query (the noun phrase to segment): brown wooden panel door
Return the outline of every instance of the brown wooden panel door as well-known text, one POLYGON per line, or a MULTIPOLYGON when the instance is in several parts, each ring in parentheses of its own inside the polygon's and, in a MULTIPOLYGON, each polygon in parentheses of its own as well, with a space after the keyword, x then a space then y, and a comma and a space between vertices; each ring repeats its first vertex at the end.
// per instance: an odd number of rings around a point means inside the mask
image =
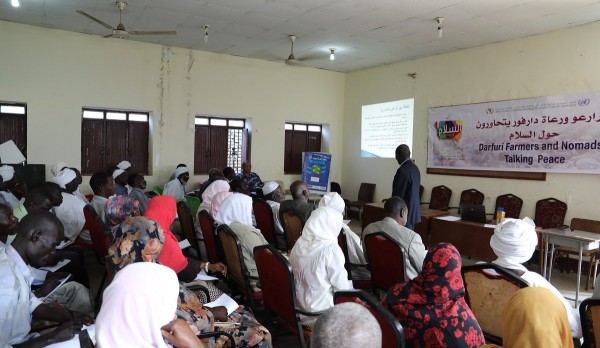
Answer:
POLYGON ((307 132, 301 131, 293 131, 292 142, 291 167, 292 170, 291 173, 297 173, 297 174, 301 173, 302 167, 302 154, 307 148, 307 132))
POLYGON ((293 131, 291 130, 286 130, 285 133, 285 140, 284 161, 284 173, 292 173, 292 141, 293 131))
POLYGON ((129 173, 135 173, 148 174, 149 172, 148 158, 149 138, 149 127, 147 122, 129 122, 128 134, 127 138, 128 142, 128 155, 126 159, 132 163, 132 167, 129 173))
POLYGON ((194 161, 194 174, 203 174, 208 172, 208 159, 210 150, 208 146, 208 138, 209 128, 206 126, 197 126, 195 129, 194 161))
POLYGON ((106 170, 105 159, 104 161, 105 151, 104 145, 105 141, 105 124, 104 120, 88 119, 82 119, 82 127, 81 158, 82 166, 81 170, 83 174, 92 174, 96 172, 106 170))
POLYGON ((120 161, 128 159, 127 147, 128 143, 127 139, 128 131, 127 123, 124 121, 118 121, 106 120, 105 145, 106 149, 105 158, 105 168, 111 166, 117 165, 120 161))
POLYGON ((308 135, 308 142, 307 147, 305 151, 310 152, 320 152, 321 150, 321 133, 317 132, 309 132, 308 135))
POLYGON ((228 128, 224 127, 211 127, 210 132, 210 139, 209 143, 211 156, 209 158, 207 172, 211 168, 217 168, 221 169, 227 166, 228 136, 228 128))
POLYGON ((3 143, 9 140, 12 140, 22 153, 26 157, 26 116, 22 115, 14 116, 5 114, 0 117, 0 143, 3 143))

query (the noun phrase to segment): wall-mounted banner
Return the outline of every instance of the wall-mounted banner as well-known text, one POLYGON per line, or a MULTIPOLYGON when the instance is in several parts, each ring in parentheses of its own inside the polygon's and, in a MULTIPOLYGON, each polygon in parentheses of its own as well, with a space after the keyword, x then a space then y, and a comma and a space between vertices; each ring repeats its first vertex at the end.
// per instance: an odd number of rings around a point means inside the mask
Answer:
POLYGON ((316 152, 303 152, 303 158, 302 179, 307 185, 310 191, 314 193, 324 193, 328 192, 329 184, 329 177, 332 157, 331 154, 316 152))
POLYGON ((574 173, 600 173, 600 92, 574 95, 546 97, 433 108, 429 108, 428 141, 428 168, 445 168, 460 169, 574 173))

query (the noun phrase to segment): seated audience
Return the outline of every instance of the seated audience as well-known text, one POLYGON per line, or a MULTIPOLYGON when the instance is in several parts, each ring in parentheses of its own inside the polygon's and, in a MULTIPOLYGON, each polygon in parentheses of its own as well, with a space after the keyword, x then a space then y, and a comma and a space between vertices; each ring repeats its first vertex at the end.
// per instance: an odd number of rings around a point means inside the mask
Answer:
MULTIPOLYGON (((220 224, 224 224, 228 225, 238 238, 241 244, 244 262, 246 269, 251 276, 258 278, 258 272, 254 257, 253 251, 256 246, 264 245, 268 243, 260 231, 252 226, 252 198, 246 194, 240 193, 234 193, 224 201, 217 215, 216 221, 220 224)), ((250 279, 251 285, 255 291, 259 290, 257 286, 257 279, 250 279)))
POLYGON ((215 195, 221 192, 230 192, 230 186, 228 180, 216 180, 207 187, 201 195, 202 199, 199 210, 205 210, 210 213, 212 202, 215 195))
POLYGON ((406 341, 406 347, 443 347, 470 348, 479 347, 486 342, 480 327, 471 310, 464 299, 465 291, 462 277, 460 272, 462 263, 460 254, 452 244, 446 243, 441 243, 432 247, 428 252, 425 258, 422 272, 415 278, 404 283, 398 284, 389 290, 382 302, 384 306, 394 313, 404 330, 406 341))
POLYGON ((76 175, 76 181, 77 187, 73 194, 75 196, 81 200, 86 204, 90 203, 89 202, 88 200, 85 196, 80 190, 80 186, 82 183, 82 177, 81 173, 77 168, 71 167, 70 169, 74 171, 76 175))
POLYGON ((177 201, 175 202, 185 201, 185 186, 189 179, 189 172, 187 167, 183 166, 184 167, 178 167, 175 172, 175 178, 164 185, 163 195, 167 195, 172 197, 177 201))
POLYGON ((290 187, 290 192, 292 196, 293 200, 287 200, 283 201, 280 205, 280 211, 285 209, 292 208, 298 212, 305 222, 307 221, 310 215, 315 208, 314 204, 308 202, 310 194, 306 183, 300 180, 297 180, 292 183, 290 187))
MULTIPOLYGON (((538 287, 529 287, 517 291, 511 298, 504 308, 502 315, 503 346, 509 348, 532 348, 545 347, 568 348, 574 347, 568 320, 562 304, 552 292, 547 289, 538 287)), ((486 344, 481 348, 494 348, 499 346, 492 344, 486 344)))
POLYGON ((59 161, 51 166, 50 169, 53 176, 56 176, 62 169, 67 168, 68 168, 68 165, 65 163, 61 161, 59 161))
POLYGON ((118 273, 103 294, 103 304, 96 322, 96 339, 98 348, 109 347, 161 347, 168 348, 170 344, 180 347, 200 348, 204 346, 200 340, 185 321, 178 319, 174 319, 177 308, 177 297, 179 293, 179 286, 174 272, 166 267, 153 263, 143 262, 128 266, 118 273), (136 320, 129 317, 133 312, 141 320, 136 320))
POLYGON ((149 198, 145 191, 147 184, 143 175, 138 173, 136 173, 129 175, 128 182, 131 189, 129 195, 132 198, 139 202, 139 206, 140 214, 144 214, 147 208, 148 202, 149 202, 149 198))
POLYGON ((244 180, 248 187, 250 194, 255 196, 257 194, 257 190, 263 188, 263 183, 257 173, 251 171, 252 166, 250 161, 246 161, 242 163, 242 172, 237 174, 237 178, 244 180))
POLYGON ((50 195, 52 198, 52 203, 53 207, 51 210, 54 214, 55 212, 55 208, 61 205, 63 200, 62 193, 62 191, 59 185, 54 182, 50 181, 46 181, 42 186, 50 195))
MULTIPOLYGON (((0 176, 0 192, 5 190, 5 187, 3 179, 1 175, 0 176)), ((4 204, 5 205, 10 206, 1 193, 0 195, 0 204, 4 204)))
POLYGON ((113 178, 110 174, 103 172, 97 172, 92 175, 89 182, 90 186, 94 193, 94 196, 89 204, 96 212, 98 216, 104 224, 106 223, 105 216, 105 208, 107 200, 111 196, 115 195, 116 190, 115 183, 113 178))
POLYGON ((240 193, 245 195, 249 195, 248 187, 246 183, 242 179, 236 178, 229 183, 230 188, 229 192, 222 191, 215 194, 211 201, 211 206, 210 211, 211 215, 216 221, 218 213, 220 209, 221 205, 225 200, 227 198, 234 193, 240 193))
POLYGON ((112 173, 112 178, 114 179, 115 185, 115 193, 116 195, 120 195, 127 196, 129 192, 128 191, 127 186, 126 188, 128 177, 128 173, 125 171, 121 169, 117 168, 112 173))
POLYGON ((11 243, 14 239, 19 220, 14 216, 13 211, 8 205, 4 204, 0 204, 0 247, 5 247, 10 238, 11 243))
MULTIPOLYGON (((343 223, 343 215, 336 210, 329 207, 322 207, 315 210, 306 223, 301 236, 292 249, 289 258, 293 270, 298 306, 301 310, 308 312, 320 312, 333 307, 333 292, 341 290, 352 289, 352 285, 348 278, 348 274, 344 266, 345 262, 343 253, 338 244, 337 238, 343 223)), ((304 317, 301 322, 308 324, 314 322, 315 317, 304 317)))
POLYGON ((310 348, 351 347, 359 347, 382 348, 382 335, 381 328, 377 320, 368 309, 361 305, 356 303, 349 302, 336 305, 323 313, 318 317, 311 335, 310 344, 310 348))
MULTIPOLYGON (((131 173, 131 168, 132 166, 130 162, 125 160, 120 162, 119 162, 116 167, 125 171, 127 179, 128 179, 131 173)), ((132 188, 128 183, 124 186, 128 189, 127 194, 130 194, 132 189, 132 188)))
MULTIPOLYGON (((361 239, 364 247, 364 239, 367 235, 378 232, 384 232, 400 244, 403 249, 405 261, 406 278, 413 279, 421 272, 426 251, 420 235, 405 227, 408 215, 408 209, 406 204, 401 197, 392 197, 387 199, 384 205, 384 211, 385 217, 383 220, 369 224, 363 231, 361 239)), ((365 246, 363 249, 366 260, 368 261, 368 254, 365 246)))
POLYGON ((7 202, 9 206, 13 209, 20 205, 21 203, 20 199, 15 195, 14 189, 17 183, 17 180, 15 176, 15 171, 13 167, 8 165, 4 165, 0 167, 0 175, 2 178, 4 185, 3 191, 0 191, 0 196, 2 196, 3 200, 7 202))
POLYGON ((187 164, 181 163, 176 166, 176 170, 172 173, 169 179, 169 181, 171 181, 175 179, 176 178, 176 174, 175 176, 177 169, 184 167, 188 167, 185 165, 187 164))
POLYGON ((578 311, 568 302, 554 286, 538 273, 529 271, 522 263, 527 262, 532 256, 538 243, 537 233, 535 231, 535 224, 530 218, 520 219, 516 219, 506 218, 495 228, 494 233, 490 240, 490 245, 498 257, 493 263, 510 270, 517 274, 530 286, 547 288, 562 302, 566 310, 573 338, 582 338, 582 330, 578 311))
POLYGON ((225 178, 222 172, 217 168, 211 168, 208 173, 208 180, 204 181, 196 192, 198 196, 201 196, 208 187, 210 185, 217 180, 222 179, 220 180, 225 180, 225 178))
MULTIPOLYGON (((0 346, 4 347, 12 345, 24 344, 24 346, 44 346, 54 343, 68 340, 73 337, 75 331, 80 328, 81 324, 74 324, 73 319, 80 321, 85 317, 81 314, 71 312, 60 304, 46 304, 36 297, 31 290, 33 276, 29 266, 38 267, 44 266, 47 260, 56 250, 55 248, 64 237, 63 227, 60 221, 52 213, 39 211, 28 214, 18 225, 16 237, 12 244, 0 247, 0 313, 0 346), (46 320, 63 324, 50 332, 37 337, 30 333, 32 319, 46 320)), ((89 318, 85 318, 85 322, 90 322, 89 318)))
POLYGON ((223 174, 226 179, 230 182, 237 177, 234 169, 231 167, 227 167, 223 169, 223 174))
POLYGON ((75 240, 78 236, 83 241, 87 243, 91 243, 91 238, 88 231, 81 232, 85 222, 85 217, 82 209, 87 205, 72 193, 77 189, 77 184, 76 173, 72 170, 68 168, 64 168, 52 180, 61 187, 63 200, 62 204, 55 208, 55 214, 63 224, 65 237, 71 240, 75 240))
POLYGON ((105 207, 104 214, 104 219, 106 222, 106 226, 110 231, 110 239, 114 238, 116 230, 121 223, 130 217, 140 216, 139 202, 136 200, 128 196, 112 196, 108 198, 105 207))
MULTIPOLYGON (((236 347, 272 347, 270 332, 258 323, 251 312, 241 306, 235 311, 228 315, 224 307, 205 308, 198 297, 184 285, 180 284, 179 289, 179 296, 177 300, 177 316, 187 321, 191 325, 195 333, 215 331, 214 320, 230 322, 230 324, 218 329, 231 333, 235 337, 236 347)), ((162 228, 155 221, 142 217, 133 217, 125 220, 117 230, 115 239, 109 250, 109 257, 118 272, 132 263, 145 262, 156 262, 163 248, 164 236, 162 228)), ((216 346, 222 346, 222 344, 217 342, 216 346)))
MULTIPOLYGON (((346 237, 349 262, 356 264, 367 264, 360 239, 346 224, 342 224, 342 231, 346 237)), ((345 208, 345 203, 342 197, 337 192, 331 192, 322 196, 318 206, 321 207, 328 206, 338 211, 343 215, 345 208)), ((358 268, 352 271, 353 278, 364 279, 370 279, 370 272, 364 267, 358 268)))
POLYGON ((40 187, 27 192, 24 202, 17 207, 13 209, 13 213, 16 218, 20 220, 28 214, 28 212, 43 210, 46 211, 50 211, 53 206, 53 202, 52 197, 46 189, 40 187))
POLYGON ((286 244, 284 236, 284 232, 279 217, 279 211, 281 202, 285 199, 285 194, 283 190, 277 182, 271 181, 266 183, 263 187, 263 194, 266 201, 270 206, 272 211, 274 223, 275 230, 276 236, 275 234, 276 243, 278 247, 284 248, 286 244))

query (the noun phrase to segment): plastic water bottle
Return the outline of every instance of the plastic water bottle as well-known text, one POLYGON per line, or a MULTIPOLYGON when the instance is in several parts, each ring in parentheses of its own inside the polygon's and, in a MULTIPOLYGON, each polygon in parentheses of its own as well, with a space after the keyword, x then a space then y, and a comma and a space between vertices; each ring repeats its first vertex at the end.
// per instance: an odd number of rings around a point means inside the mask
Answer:
POLYGON ((500 207, 498 207, 496 214, 496 222, 498 223, 502 222, 502 221, 505 217, 505 213, 504 208, 500 207))

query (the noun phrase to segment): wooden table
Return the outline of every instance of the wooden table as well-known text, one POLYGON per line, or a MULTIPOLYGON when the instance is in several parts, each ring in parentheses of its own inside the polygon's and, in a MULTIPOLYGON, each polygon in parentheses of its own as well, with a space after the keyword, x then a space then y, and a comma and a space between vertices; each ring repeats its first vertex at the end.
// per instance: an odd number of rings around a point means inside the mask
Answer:
POLYGON ((455 246, 462 256, 468 256, 482 261, 491 262, 497 258, 490 245, 490 239, 494 232, 494 227, 487 227, 482 223, 468 222, 459 220, 457 221, 448 221, 436 218, 430 220, 430 235, 429 242, 427 246, 428 249, 439 243, 450 243, 455 246))
MULTIPOLYGON (((427 208, 421 208, 421 222, 415 225, 415 232, 421 236, 423 242, 427 247, 430 231, 430 222, 434 217, 448 215, 448 212, 444 211, 435 210, 427 208)), ((370 203, 364 205, 362 216, 362 229, 364 230, 368 224, 382 220, 385 216, 383 208, 384 203, 370 203)))

